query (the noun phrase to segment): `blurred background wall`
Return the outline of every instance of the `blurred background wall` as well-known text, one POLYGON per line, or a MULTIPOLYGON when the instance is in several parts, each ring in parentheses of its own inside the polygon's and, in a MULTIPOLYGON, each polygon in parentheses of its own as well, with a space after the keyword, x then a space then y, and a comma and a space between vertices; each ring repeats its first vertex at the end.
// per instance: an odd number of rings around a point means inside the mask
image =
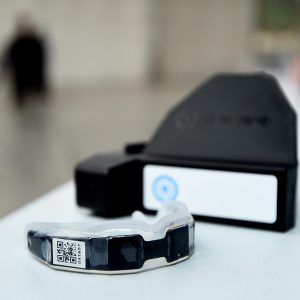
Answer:
POLYGON ((16 1, 2 0, 1 4, 0 17, 0 45, 5 43, 12 33, 15 16, 22 11, 29 12, 33 17, 48 40, 51 62, 51 78, 55 86, 93 84, 110 81, 144 81, 150 79, 186 79, 197 76, 207 76, 219 70, 245 70, 251 62, 251 54, 249 48, 249 38, 254 29, 256 0, 228 0, 224 1, 216 0, 108 0, 55 0, 51 1, 39 0, 24 0, 16 1))
POLYGON ((33 18, 48 39, 51 63, 51 76, 55 86, 86 84, 91 85, 101 81, 106 82, 110 80, 144 80, 149 72, 153 40, 152 33, 152 18, 155 8, 155 2, 144 0, 130 0, 126 1, 116 0, 62 0, 47 1, 43 0, 24 0, 16 1, 2 0, 0 6, 0 43, 3 45, 12 33, 15 18, 19 12, 28 12, 33 18))
POLYGON ((162 49, 160 53, 161 57, 159 67, 163 78, 174 78, 182 80, 190 79, 193 77, 206 77, 218 71, 244 71, 251 68, 252 59, 249 44, 251 41, 251 35, 254 31, 256 23, 256 1, 242 0, 228 0, 224 1, 214 0, 188 0, 184 1, 176 0, 160 0, 162 29, 161 36, 162 49))

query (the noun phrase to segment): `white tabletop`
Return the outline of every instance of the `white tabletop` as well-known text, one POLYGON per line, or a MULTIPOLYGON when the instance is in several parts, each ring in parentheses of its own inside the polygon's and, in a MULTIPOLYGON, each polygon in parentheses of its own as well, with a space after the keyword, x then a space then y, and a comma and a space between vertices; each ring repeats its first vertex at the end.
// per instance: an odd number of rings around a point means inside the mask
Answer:
POLYGON ((84 221, 94 219, 87 211, 76 208, 73 183, 68 183, 3 219, 0 223, 0 235, 1 239, 0 256, 0 299, 62 299, 67 300, 112 299, 169 299, 233 299, 243 300, 248 299, 281 299, 300 299, 300 224, 299 219, 297 227, 287 233, 278 233, 220 225, 215 225, 197 222, 195 239, 196 247, 195 252, 191 258, 181 263, 167 267, 136 274, 124 275, 112 275, 84 274, 53 270, 28 255, 25 245, 24 227, 28 222, 37 221, 84 221))

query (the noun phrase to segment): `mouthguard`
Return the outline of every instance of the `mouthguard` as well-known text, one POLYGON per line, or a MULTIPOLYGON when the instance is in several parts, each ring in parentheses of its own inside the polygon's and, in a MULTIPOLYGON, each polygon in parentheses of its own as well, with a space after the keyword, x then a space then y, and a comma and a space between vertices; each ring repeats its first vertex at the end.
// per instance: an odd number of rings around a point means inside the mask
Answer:
POLYGON ((169 265, 185 260, 192 255, 194 248, 194 220, 184 203, 176 202, 167 203, 161 207, 155 218, 146 217, 142 212, 137 211, 133 213, 131 220, 85 223, 30 223, 26 229, 28 251, 36 258, 53 268, 70 271, 109 274, 132 273, 169 265))

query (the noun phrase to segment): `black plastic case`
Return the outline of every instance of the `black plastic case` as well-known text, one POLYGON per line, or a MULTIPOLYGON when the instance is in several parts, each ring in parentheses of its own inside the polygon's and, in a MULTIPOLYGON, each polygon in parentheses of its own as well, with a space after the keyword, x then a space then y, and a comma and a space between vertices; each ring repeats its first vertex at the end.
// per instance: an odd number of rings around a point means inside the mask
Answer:
POLYGON ((277 205, 276 220, 272 223, 268 223, 219 217, 215 215, 209 215, 194 214, 195 219, 199 220, 282 231, 286 231, 295 225, 295 196, 297 172, 297 155, 296 114, 281 90, 277 82, 272 76, 262 73, 250 75, 223 75, 215 76, 197 89, 190 95, 170 111, 150 142, 146 144, 137 144, 129 145, 124 152, 120 153, 99 154, 78 164, 75 171, 77 202, 79 206, 89 207, 102 216, 110 217, 128 214, 137 209, 145 210, 143 202, 143 170, 145 165, 176 166, 197 169, 218 170, 243 173, 268 174, 277 177, 277 205))

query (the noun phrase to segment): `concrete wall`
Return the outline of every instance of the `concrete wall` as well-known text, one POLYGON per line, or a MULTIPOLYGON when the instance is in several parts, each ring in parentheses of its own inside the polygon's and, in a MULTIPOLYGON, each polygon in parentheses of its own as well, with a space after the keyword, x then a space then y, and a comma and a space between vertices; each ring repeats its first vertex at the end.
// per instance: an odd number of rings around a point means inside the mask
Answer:
POLYGON ((14 19, 17 14, 25 10, 32 14, 46 34, 50 48, 52 67, 52 75, 55 84, 61 85, 72 84, 92 84, 96 82, 143 80, 147 78, 149 71, 149 65, 151 54, 151 23, 153 11, 153 2, 145 0, 54 0, 49 1, 45 0, 0 0, 0 45, 1 49, 12 32, 14 19))
POLYGON ((175 78, 180 79, 185 78, 206 76, 217 71, 228 71, 247 70, 251 64, 251 56, 249 44, 249 36, 253 32, 256 0, 50 0, 0 0, 0 49, 2 49, 12 31, 14 18, 20 12, 24 10, 32 13, 48 38, 51 56, 51 72, 54 84, 59 86, 70 85, 81 85, 111 82, 145 81, 150 78, 162 79, 175 78))
POLYGON ((162 77, 173 78, 186 78, 198 76, 208 76, 213 73, 220 71, 242 71, 251 69, 251 56, 249 44, 251 40, 251 33, 253 33, 255 25, 256 7, 256 0, 163 0, 161 3, 161 11, 163 22, 163 32, 161 40, 162 53, 161 56, 161 69, 162 77))

